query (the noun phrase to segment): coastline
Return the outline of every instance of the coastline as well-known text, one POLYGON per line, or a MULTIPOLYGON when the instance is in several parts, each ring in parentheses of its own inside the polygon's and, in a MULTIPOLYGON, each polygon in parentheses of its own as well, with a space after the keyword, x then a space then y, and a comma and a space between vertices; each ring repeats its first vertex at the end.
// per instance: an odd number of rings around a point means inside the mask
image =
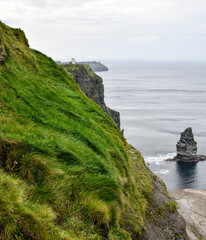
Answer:
POLYGON ((206 190, 186 189, 182 189, 180 190, 175 190, 169 191, 169 195, 178 203, 178 210, 181 215, 182 215, 186 222, 187 228, 187 233, 189 236, 191 240, 201 240, 206 239, 206 190))

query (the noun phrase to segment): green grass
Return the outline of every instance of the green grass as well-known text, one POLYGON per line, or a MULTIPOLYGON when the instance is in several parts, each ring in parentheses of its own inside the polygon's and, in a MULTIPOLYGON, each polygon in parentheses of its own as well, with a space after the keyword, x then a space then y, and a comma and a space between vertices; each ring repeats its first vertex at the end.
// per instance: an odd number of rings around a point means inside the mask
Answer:
POLYGON ((166 203, 166 207, 171 213, 175 213, 177 210, 177 202, 174 200, 169 201, 171 202, 166 203))
POLYGON ((132 236, 139 235, 144 228, 144 220, 147 204, 151 194, 151 179, 145 167, 143 159, 135 149, 129 146, 114 122, 92 101, 81 92, 75 82, 61 66, 56 65, 54 61, 41 53, 28 47, 28 42, 22 30, 10 28, 0 22, 0 45, 5 47, 7 54, 6 62, 0 68, 0 200, 1 204, 0 213, 0 239, 128 239, 132 236))

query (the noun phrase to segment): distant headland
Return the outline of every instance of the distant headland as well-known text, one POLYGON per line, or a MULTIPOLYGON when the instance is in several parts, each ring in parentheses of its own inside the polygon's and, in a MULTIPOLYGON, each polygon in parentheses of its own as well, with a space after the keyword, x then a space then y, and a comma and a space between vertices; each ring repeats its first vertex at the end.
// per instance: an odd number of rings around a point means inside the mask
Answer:
POLYGON ((67 62, 56 61, 57 64, 61 65, 76 64, 84 64, 89 65, 94 72, 108 71, 109 70, 108 67, 107 67, 100 62, 94 61, 87 61, 75 62, 77 61, 73 58, 72 57, 71 61, 67 62))

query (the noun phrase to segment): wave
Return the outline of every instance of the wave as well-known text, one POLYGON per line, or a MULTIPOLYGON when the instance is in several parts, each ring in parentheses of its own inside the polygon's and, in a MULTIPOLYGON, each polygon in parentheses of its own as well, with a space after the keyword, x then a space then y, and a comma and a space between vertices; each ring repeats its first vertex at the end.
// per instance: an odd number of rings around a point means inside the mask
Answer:
POLYGON ((188 89, 150 89, 146 91, 155 92, 175 92, 186 93, 184 92, 193 93, 205 93, 206 91, 204 90, 196 89, 198 90, 188 89))
POLYGON ((156 156, 151 156, 145 157, 145 162, 149 164, 152 163, 157 162, 161 162, 167 160, 165 159, 169 159, 172 158, 176 156, 176 153, 169 153, 165 154, 159 154, 156 156))
POLYGON ((163 170, 165 169, 162 169, 158 171, 153 172, 156 174, 165 175, 169 173, 171 171, 167 169, 163 170))
POLYGON ((122 86, 117 89, 114 89, 113 92, 125 93, 125 91, 128 91, 130 94, 134 92, 155 92, 160 93, 164 92, 167 93, 194 93, 192 94, 198 93, 196 94, 204 93, 206 92, 205 90, 197 89, 196 90, 192 89, 176 89, 156 88, 157 89, 152 88, 146 89, 142 89, 134 88, 134 85, 132 84, 127 84, 126 86, 122 86))

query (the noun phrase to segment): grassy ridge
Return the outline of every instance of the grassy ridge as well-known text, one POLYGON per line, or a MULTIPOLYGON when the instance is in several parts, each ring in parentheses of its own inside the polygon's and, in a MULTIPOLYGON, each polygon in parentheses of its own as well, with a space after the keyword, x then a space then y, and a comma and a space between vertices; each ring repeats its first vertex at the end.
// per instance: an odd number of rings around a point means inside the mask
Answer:
POLYGON ((1 205, 0 212, 0 239, 130 239, 131 235, 140 234, 144 226, 144 218, 146 207, 151 191, 151 183, 149 175, 145 168, 141 155, 128 145, 116 125, 95 103, 84 96, 74 81, 63 68, 55 64, 52 59, 35 50, 29 49, 27 40, 22 30, 10 28, 0 22, 0 46, 5 47, 7 56, 6 61, 0 68, 0 166, 1 170, 0 185, 0 201, 1 205))

